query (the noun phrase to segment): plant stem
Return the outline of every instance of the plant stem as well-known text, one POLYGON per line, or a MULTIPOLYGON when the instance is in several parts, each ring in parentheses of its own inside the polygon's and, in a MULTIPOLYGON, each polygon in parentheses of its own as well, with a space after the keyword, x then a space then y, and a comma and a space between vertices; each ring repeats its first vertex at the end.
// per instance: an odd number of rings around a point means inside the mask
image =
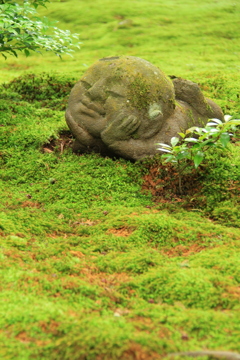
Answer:
POLYGON ((178 178, 179 190, 181 196, 183 192, 182 191, 182 173, 186 166, 185 165, 183 169, 181 169, 181 165, 179 159, 178 162, 178 176, 179 180, 178 178))
POLYGON ((179 191, 181 196, 183 194, 182 189, 182 177, 180 173, 179 174, 179 191))

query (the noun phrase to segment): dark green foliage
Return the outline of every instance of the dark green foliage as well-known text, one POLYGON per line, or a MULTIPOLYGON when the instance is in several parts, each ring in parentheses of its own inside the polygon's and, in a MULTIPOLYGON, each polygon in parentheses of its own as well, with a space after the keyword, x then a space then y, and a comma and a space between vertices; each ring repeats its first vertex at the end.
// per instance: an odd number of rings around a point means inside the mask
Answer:
POLYGON ((1 19, 0 36, 0 51, 3 57, 7 60, 7 55, 11 55, 18 57, 19 53, 23 52, 27 58, 31 52, 51 51, 60 57, 63 54, 68 54, 72 51, 71 47, 75 46, 79 49, 78 45, 73 45, 72 40, 77 38, 77 34, 70 35, 70 31, 64 31, 59 29, 51 23, 49 21, 46 17, 41 18, 37 16, 36 9, 38 6, 42 6, 46 7, 45 3, 50 1, 46 0, 34 0, 27 2, 24 1, 17 3, 13 0, 1 0, 0 5, 0 15, 1 19), (53 35, 45 34, 50 31, 52 31, 53 35))
POLYGON ((37 75, 33 74, 29 74, 16 78, 9 83, 3 85, 0 94, 1 98, 8 99, 16 100, 20 98, 21 100, 36 104, 36 101, 39 105, 39 107, 43 107, 50 108, 56 110, 65 110, 70 92, 72 88, 76 82, 76 79, 65 75, 61 75, 54 73, 50 74, 46 73, 42 73, 37 75), (2 93, 2 89, 5 90, 2 93))

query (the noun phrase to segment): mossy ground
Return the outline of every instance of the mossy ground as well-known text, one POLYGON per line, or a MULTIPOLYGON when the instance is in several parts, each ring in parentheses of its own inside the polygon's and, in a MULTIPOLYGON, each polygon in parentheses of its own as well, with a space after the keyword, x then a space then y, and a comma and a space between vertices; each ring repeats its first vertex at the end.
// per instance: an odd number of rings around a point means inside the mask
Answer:
POLYGON ((1 60, 1 80, 7 82, 17 76, 45 71, 49 73, 21 78, 1 88, 0 151, 0 280, 0 358, 6 360, 66 360, 125 359, 148 360, 161 359, 169 353, 205 349, 240 352, 240 274, 239 185, 240 167, 239 138, 235 137, 226 154, 209 154, 208 164, 199 172, 185 178, 184 186, 185 196, 178 196, 176 175, 173 169, 162 167, 158 159, 136 163, 89 154, 78 156, 72 154, 70 146, 72 140, 65 123, 63 111, 72 83, 80 77, 85 67, 99 58, 110 55, 135 55, 150 61, 167 73, 185 77, 200 84, 205 94, 218 102, 226 113, 240 118, 239 91, 239 4, 231 1, 207 2, 197 3, 191 0, 182 2, 138 2, 98 0, 85 2, 72 1, 49 4, 49 16, 62 21, 61 26, 79 33, 84 44, 75 58, 61 61, 50 56, 1 60), (57 67, 60 72, 52 74, 57 67))

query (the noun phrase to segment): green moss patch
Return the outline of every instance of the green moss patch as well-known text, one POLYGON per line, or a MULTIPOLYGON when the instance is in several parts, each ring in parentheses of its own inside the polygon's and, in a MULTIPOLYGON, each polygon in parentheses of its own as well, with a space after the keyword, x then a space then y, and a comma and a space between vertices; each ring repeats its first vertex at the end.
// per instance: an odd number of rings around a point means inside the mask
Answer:
MULTIPOLYGON (((0 319, 0 359, 32 360, 79 360, 162 359, 172 353, 205 349, 240 352, 239 291, 240 268, 239 259, 240 234, 239 227, 239 139, 237 133, 225 154, 211 153, 200 173, 184 178, 184 195, 180 196, 177 190, 177 175, 172 168, 162 166, 158 157, 137 163, 119 159, 104 158, 95 154, 73 155, 71 149, 72 138, 65 123, 63 110, 72 86, 88 67, 99 58, 118 55, 137 56, 148 60, 168 73, 184 77, 199 83, 206 96, 215 99, 225 112, 239 118, 239 69, 236 61, 239 49, 239 5, 224 1, 212 3, 205 1, 173 4, 141 1, 135 4, 125 1, 114 5, 108 0, 81 2, 72 1, 48 4, 50 18, 61 19, 65 27, 80 33, 83 46, 75 58, 60 62, 51 56, 10 59, 2 64, 1 80, 9 80, 21 76, 1 87, 0 102, 0 319)), ((142 89, 142 101, 149 101, 147 87, 142 89)))

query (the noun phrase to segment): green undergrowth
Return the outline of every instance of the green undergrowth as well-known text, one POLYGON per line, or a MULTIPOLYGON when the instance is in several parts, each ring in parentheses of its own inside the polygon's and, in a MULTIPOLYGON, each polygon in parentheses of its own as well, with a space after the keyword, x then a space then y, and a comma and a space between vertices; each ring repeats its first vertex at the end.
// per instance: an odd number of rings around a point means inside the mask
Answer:
MULTIPOLYGON (((169 192, 167 202, 156 202, 150 191, 142 190, 143 177, 155 160, 133 163, 120 159, 103 158, 96 154, 74 155, 71 150, 71 137, 64 120, 64 114, 58 106, 65 97, 65 91, 55 92, 47 101, 47 89, 42 83, 52 75, 43 74, 38 78, 33 76, 17 79, 4 87, 0 104, 2 112, 0 131, 0 162, 1 166, 0 247, 0 327, 1 359, 77 359, 159 359, 172 352, 203 349, 239 351, 239 293, 240 265, 239 248, 240 242, 239 219, 239 144, 237 140, 230 145, 228 154, 209 154, 208 167, 204 169, 198 184, 200 190, 178 204, 169 192), (37 84, 36 96, 25 97, 26 82, 37 84), (60 100, 56 106, 52 106, 55 96, 60 100), (42 90, 44 96, 37 98, 42 90)), ((55 76, 55 85, 67 89, 62 79, 55 76)))
POLYGON ((152 62, 168 74, 185 77, 198 83, 206 96, 215 100, 227 114, 240 119, 239 86, 239 5, 225 0, 211 3, 204 0, 201 4, 191 1, 177 2, 155 1, 150 4, 144 0, 132 3, 125 1, 113 3, 107 0, 85 2, 72 0, 51 3, 43 13, 61 22, 63 27, 79 33, 84 45, 74 59, 60 61, 52 56, 10 59, 0 64, 3 70, 0 78, 5 82, 0 88, 0 358, 4 360, 157 360, 179 351, 211 350, 240 352, 240 272, 239 187, 240 173, 239 132, 233 139, 226 152, 210 153, 198 172, 185 178, 183 186, 185 193, 182 197, 177 192, 177 180, 172 169, 164 167, 158 157, 135 163, 121 159, 104 158, 96 154, 74 155, 71 149, 72 137, 65 123, 64 111, 70 89, 86 68, 99 58, 116 54, 139 56, 152 62))
POLYGON ((69 94, 76 81, 74 78, 61 75, 54 73, 50 74, 46 73, 42 73, 38 76, 30 73, 14 79, 9 83, 2 85, 1 90, 1 98, 4 99, 23 100, 32 103, 37 107, 44 107, 51 108, 55 110, 63 110, 66 108, 69 94))

